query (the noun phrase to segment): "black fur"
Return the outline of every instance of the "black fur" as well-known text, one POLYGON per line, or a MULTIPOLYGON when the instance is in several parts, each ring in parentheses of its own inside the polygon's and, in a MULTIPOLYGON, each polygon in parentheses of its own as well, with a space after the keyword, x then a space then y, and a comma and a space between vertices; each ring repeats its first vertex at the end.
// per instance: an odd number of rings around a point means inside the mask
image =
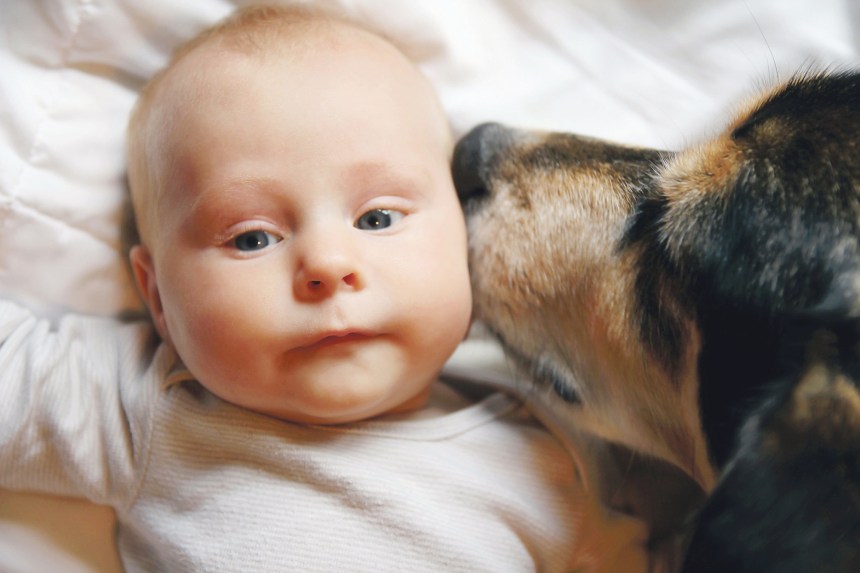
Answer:
POLYGON ((771 382, 765 399, 745 419, 738 444, 719 484, 697 517, 697 526, 688 546, 684 571, 692 573, 718 573, 764 571, 787 573, 842 573, 860 571, 860 427, 860 408, 848 404, 838 390, 838 383, 855 386, 860 377, 858 366, 858 322, 853 319, 835 321, 830 317, 798 317, 784 339, 794 339, 795 355, 785 362, 805 366, 785 367, 793 373, 771 382), (802 386, 817 376, 808 390, 802 386))

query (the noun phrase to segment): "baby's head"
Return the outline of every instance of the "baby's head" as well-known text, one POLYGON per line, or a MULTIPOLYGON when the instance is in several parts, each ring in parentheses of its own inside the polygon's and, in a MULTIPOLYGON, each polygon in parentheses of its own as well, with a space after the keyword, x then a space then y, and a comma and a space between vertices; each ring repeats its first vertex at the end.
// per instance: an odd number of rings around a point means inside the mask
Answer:
POLYGON ((145 89, 129 126, 129 179, 141 242, 130 251, 135 278, 163 341, 173 346, 190 372, 215 395, 249 409, 300 422, 339 423, 420 407, 435 376, 467 331, 471 308, 464 221, 450 177, 451 136, 445 116, 429 83, 404 55, 383 39, 343 20, 297 9, 268 7, 247 9, 187 45, 145 89))

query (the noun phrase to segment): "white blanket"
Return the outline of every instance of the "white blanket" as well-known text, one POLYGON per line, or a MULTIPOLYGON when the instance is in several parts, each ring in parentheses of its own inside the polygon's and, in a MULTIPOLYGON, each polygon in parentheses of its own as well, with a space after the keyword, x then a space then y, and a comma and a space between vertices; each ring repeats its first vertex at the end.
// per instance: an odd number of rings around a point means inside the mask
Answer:
MULTIPOLYGON (((489 119, 529 127, 574 131, 633 144, 675 149, 715 131, 729 116, 738 97, 800 69, 819 66, 850 66, 857 63, 860 6, 852 0, 436 0, 330 0, 334 4, 387 33, 405 47, 437 87, 457 135, 489 119)), ((68 309, 105 315, 140 309, 120 252, 120 224, 124 195, 123 141, 126 116, 143 81, 164 64, 173 46, 228 13, 240 0, 3 0, 0 9, 0 292, 52 317, 68 309)), ((84 503, 0 492, 0 571, 117 571, 119 566, 110 542, 111 513, 84 503)), ((454 359, 457 367, 482 370, 499 366, 497 357, 467 343, 454 359)))

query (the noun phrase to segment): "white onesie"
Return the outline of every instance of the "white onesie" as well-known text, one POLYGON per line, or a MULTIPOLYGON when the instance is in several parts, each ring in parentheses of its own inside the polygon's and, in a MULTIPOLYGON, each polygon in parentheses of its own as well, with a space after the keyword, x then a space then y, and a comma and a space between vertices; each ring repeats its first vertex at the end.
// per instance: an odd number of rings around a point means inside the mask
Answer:
POLYGON ((0 301, 0 486, 82 497, 116 508, 119 550, 126 571, 268 571, 398 571, 527 572, 603 571, 599 551, 615 554, 619 547, 594 547, 593 532, 582 530, 588 507, 568 451, 514 397, 498 392, 447 413, 396 417, 338 426, 315 426, 290 423, 232 405, 209 393, 178 365, 177 356, 166 346, 158 345, 148 324, 68 316, 55 329, 14 304, 0 301))

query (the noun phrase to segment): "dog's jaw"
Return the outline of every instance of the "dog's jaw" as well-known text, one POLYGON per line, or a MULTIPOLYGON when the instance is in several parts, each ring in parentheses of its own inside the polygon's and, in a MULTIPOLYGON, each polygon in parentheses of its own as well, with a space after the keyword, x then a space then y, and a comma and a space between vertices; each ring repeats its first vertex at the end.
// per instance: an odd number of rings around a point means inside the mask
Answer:
MULTIPOLYGON (((554 408, 577 428, 604 439, 662 459, 681 468, 707 492, 713 485, 715 477, 698 414, 696 360, 700 345, 699 335, 690 321, 687 325, 687 340, 679 368, 671 374, 637 338, 638 324, 624 320, 636 316, 630 304, 633 296, 620 294, 633 286, 620 287, 629 277, 619 270, 603 278, 614 287, 605 289, 581 284, 578 292, 573 296, 574 285, 568 276, 559 273, 558 282, 567 284, 571 291, 560 292, 557 300, 577 303, 560 306, 545 297, 538 308, 507 300, 502 312, 495 297, 476 296, 476 316, 485 322, 514 360, 522 374, 550 392, 561 389, 570 403, 562 409, 554 408)), ((511 280, 495 276, 495 280, 511 280)))

